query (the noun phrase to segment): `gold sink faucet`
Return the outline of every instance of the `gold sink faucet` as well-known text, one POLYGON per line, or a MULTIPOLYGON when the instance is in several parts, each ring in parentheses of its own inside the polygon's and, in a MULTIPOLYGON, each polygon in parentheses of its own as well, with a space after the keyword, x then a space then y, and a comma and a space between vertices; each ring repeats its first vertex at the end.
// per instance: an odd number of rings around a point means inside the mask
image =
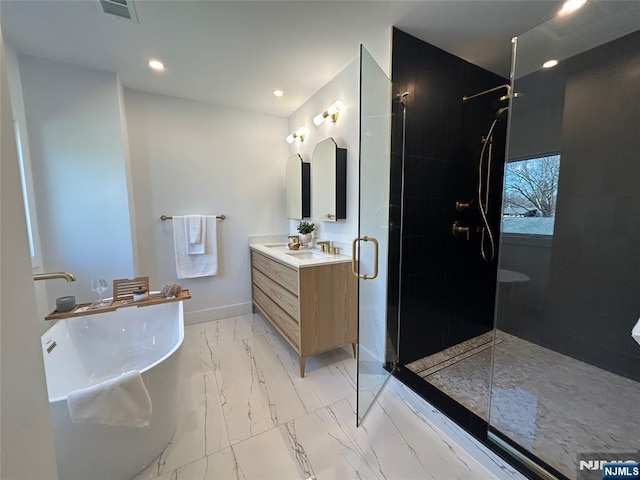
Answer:
POLYGON ((318 241, 317 240, 316 245, 319 245, 321 249, 321 252, 326 252, 326 253, 330 252, 331 244, 331 242, 329 241, 318 241))

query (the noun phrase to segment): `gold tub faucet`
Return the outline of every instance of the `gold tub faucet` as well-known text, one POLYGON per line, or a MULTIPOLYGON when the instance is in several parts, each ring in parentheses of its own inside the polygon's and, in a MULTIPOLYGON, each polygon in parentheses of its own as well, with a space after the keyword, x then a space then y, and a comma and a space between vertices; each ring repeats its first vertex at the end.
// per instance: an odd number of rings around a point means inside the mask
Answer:
POLYGON ((69 272, 54 272, 50 273, 33 274, 33 280, 36 281, 41 280, 60 279, 64 279, 68 282, 72 282, 76 281, 75 275, 69 272))

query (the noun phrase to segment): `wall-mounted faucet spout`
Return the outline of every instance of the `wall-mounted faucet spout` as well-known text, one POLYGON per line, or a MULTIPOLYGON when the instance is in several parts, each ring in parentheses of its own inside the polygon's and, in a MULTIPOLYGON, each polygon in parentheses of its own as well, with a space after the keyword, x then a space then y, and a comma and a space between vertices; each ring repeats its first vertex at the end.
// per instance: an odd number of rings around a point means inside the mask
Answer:
POLYGON ((76 281, 75 277, 72 273, 68 272, 54 272, 50 273, 33 274, 33 280, 36 281, 41 280, 60 279, 64 279, 68 282, 76 281))

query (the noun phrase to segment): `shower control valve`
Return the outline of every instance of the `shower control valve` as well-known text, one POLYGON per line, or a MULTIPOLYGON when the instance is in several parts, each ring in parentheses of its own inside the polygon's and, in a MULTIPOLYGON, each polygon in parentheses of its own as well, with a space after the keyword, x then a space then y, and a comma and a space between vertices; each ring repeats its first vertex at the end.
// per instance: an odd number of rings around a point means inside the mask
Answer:
POLYGON ((470 229, 468 226, 464 226, 460 225, 457 221, 455 221, 452 226, 452 235, 456 238, 463 238, 467 240, 471 239, 470 238, 470 229))
POLYGON ((456 210, 461 211, 465 210, 471 207, 475 199, 473 199, 467 202, 457 201, 456 200, 455 206, 456 210))

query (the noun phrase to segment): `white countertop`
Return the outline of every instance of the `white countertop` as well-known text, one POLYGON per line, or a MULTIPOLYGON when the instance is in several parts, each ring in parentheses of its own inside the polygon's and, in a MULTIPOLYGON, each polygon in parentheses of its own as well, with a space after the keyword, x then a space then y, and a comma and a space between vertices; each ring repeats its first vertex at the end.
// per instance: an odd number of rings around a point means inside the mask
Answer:
POLYGON ((319 249, 311 248, 301 248, 298 250, 290 250, 286 243, 249 243, 250 249, 254 250, 297 269, 301 268, 332 264, 341 263, 350 263, 352 259, 348 256, 339 254, 335 255, 320 252, 319 249))

